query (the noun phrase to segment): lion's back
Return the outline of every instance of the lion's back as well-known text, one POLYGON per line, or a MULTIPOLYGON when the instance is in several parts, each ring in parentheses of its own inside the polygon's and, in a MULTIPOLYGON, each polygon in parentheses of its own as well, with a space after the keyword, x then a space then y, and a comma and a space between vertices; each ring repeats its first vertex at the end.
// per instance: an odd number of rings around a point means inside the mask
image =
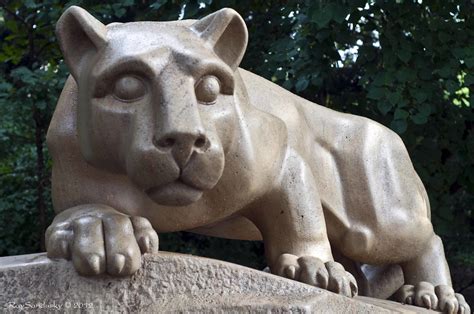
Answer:
MULTIPOLYGON (((429 219, 429 203, 425 189, 412 164, 403 141, 395 132, 376 122, 367 118, 339 112, 310 102, 262 78, 242 70, 244 80, 249 87, 249 97, 252 105, 277 117, 284 121, 288 129, 289 145, 296 149, 308 163, 316 180, 324 209, 330 240, 343 244, 354 230, 371 241, 386 241, 393 236, 388 233, 398 230, 398 242, 406 241, 400 234, 409 236, 420 235, 420 242, 433 231, 429 219)), ((363 246, 351 246, 358 247, 363 255, 363 246)), ((361 243, 365 241, 359 241, 361 237, 357 235, 357 241, 361 243)))

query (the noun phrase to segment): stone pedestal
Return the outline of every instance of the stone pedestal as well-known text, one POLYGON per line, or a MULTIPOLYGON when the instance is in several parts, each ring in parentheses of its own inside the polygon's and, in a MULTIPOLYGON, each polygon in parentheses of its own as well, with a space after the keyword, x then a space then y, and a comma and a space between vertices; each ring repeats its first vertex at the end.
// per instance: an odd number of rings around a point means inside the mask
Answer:
POLYGON ((188 255, 162 252, 155 255, 144 255, 142 268, 132 277, 114 278, 109 276, 85 277, 78 275, 70 262, 62 260, 55 261, 48 259, 44 253, 0 258, 0 312, 10 312, 15 313, 22 309, 26 312, 36 313, 41 312, 135 312, 151 313, 178 312, 267 312, 328 313, 425 313, 429 312, 419 307, 406 306, 393 302, 361 297, 351 299, 320 289, 260 271, 221 261, 188 255))

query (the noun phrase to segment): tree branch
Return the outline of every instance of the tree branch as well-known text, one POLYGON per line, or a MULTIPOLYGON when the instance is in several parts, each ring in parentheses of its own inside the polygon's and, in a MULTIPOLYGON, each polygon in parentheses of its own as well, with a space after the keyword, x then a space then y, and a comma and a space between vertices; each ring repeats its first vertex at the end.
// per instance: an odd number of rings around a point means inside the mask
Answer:
POLYGON ((0 173, 0 177, 3 176, 13 175, 22 174, 30 174, 34 171, 30 170, 24 169, 26 170, 23 170, 13 171, 0 173))
POLYGON ((2 0, 0 0, 0 7, 6 12, 14 18, 23 24, 27 27, 29 28, 30 26, 22 17, 18 15, 7 7, 7 4, 2 0))

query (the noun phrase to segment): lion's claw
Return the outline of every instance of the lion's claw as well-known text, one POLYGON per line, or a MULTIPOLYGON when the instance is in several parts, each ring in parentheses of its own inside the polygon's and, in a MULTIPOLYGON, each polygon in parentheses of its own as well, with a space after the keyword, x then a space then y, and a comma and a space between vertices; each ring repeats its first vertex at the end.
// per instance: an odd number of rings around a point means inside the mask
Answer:
POLYGON ((425 282, 421 282, 415 285, 404 285, 395 293, 394 298, 396 301, 407 304, 423 307, 434 310, 442 311, 443 313, 458 314, 462 313, 466 314, 471 312, 469 306, 462 295, 454 292, 454 290, 449 285, 439 285, 435 287, 431 283, 425 282))
POLYGON ((150 253, 157 252, 159 243, 158 237, 148 220, 142 217, 130 217, 120 213, 104 205, 104 209, 90 210, 84 215, 68 217, 61 219, 61 215, 48 229, 46 234, 48 257, 55 258, 71 259, 77 271, 84 275, 95 275, 106 273, 117 276, 123 276, 133 274, 141 265, 141 253, 150 253))
POLYGON ((463 295, 459 294, 460 293, 455 293, 455 297, 458 302, 458 304, 459 308, 458 313, 463 314, 469 314, 471 313, 471 309, 467 302, 466 301, 463 295))
POLYGON ((150 253, 157 252, 158 250, 159 241, 158 236, 156 232, 151 225, 151 223, 145 218, 137 216, 133 216, 135 217, 130 217, 134 230, 134 234, 139 246, 142 253, 150 253))
POLYGON ((272 272, 276 274, 287 278, 296 280, 340 294, 350 297, 357 295, 358 290, 355 278, 348 272, 346 272, 343 266, 337 262, 331 261, 324 263, 318 258, 311 256, 298 257, 291 254, 282 254, 279 258, 272 272))

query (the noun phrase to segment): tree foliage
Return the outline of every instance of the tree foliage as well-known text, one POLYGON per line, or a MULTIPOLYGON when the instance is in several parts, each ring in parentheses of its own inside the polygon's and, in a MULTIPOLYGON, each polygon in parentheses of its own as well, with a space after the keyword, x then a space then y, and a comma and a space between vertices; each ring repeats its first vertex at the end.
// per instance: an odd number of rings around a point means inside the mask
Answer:
POLYGON ((369 117, 388 126, 401 135, 409 151, 415 166, 429 193, 432 211, 432 219, 436 230, 445 240, 454 256, 470 263, 474 262, 472 254, 474 250, 472 238, 474 189, 474 117, 473 113, 474 57, 474 18, 472 1, 355 1, 343 5, 336 2, 308 1, 295 6, 277 7, 271 16, 280 16, 267 23, 272 24, 258 43, 259 48, 250 47, 251 52, 264 52, 245 61, 264 60, 251 66, 254 71, 315 102, 336 109, 369 117))
MULTIPOLYGON (((471 1, 432 0, 428 1, 288 1, 187 0, 183 1, 167 0, 148 1, 136 0, 98 2, 46 0, 0 1, 0 255, 11 255, 45 250, 41 240, 44 229, 53 217, 50 194, 50 176, 51 164, 44 141, 48 125, 67 73, 54 34, 54 25, 65 8, 73 4, 82 6, 102 21, 173 20, 183 18, 198 18, 225 6, 235 8, 245 19, 249 29, 250 41, 242 66, 308 99, 337 110, 367 116, 391 128, 402 136, 416 168, 428 191, 435 229, 444 239, 449 258, 467 265, 474 265, 473 224, 474 179, 474 46, 474 6, 471 1)), ((263 266, 261 245, 250 242, 225 241, 181 233, 162 237, 163 248, 227 259, 256 267, 263 266)))

